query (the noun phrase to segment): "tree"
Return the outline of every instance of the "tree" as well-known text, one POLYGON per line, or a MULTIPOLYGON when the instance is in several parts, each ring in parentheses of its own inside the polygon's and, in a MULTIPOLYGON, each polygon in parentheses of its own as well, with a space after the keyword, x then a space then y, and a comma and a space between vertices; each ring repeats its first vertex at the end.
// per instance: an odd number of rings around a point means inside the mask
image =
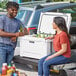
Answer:
POLYGON ((52 0, 56 2, 61 1, 65 1, 63 0, 52 0))
MULTIPOLYGON (((0 8, 5 9, 6 8, 6 4, 8 0, 3 0, 5 1, 0 2, 0 8)), ((3 10, 2 9, 2 11, 3 11, 3 10)))

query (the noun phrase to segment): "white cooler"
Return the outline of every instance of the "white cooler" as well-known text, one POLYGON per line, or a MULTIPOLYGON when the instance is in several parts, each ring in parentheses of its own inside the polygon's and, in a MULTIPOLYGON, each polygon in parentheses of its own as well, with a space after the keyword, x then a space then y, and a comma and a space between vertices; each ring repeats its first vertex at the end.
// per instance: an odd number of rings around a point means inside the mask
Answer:
POLYGON ((45 56, 50 53, 51 48, 50 47, 50 41, 53 41, 51 40, 46 40, 43 38, 38 38, 29 36, 25 36, 21 38, 20 43, 20 56, 29 57, 34 58, 38 58, 39 59, 44 56, 45 56))
MULTIPOLYGON (((52 50, 53 52, 52 47, 52 40, 45 40, 45 38, 33 37, 33 35, 25 35, 27 36, 20 37, 20 56, 23 57, 27 57, 39 59, 51 53, 52 50)), ((58 13, 51 12, 47 12, 45 13, 41 13, 41 14, 40 18, 37 32, 38 34, 41 33, 51 34, 55 34, 55 31, 52 26, 53 18, 57 16, 60 16, 65 18, 67 25, 68 31, 70 26, 71 20, 71 15, 70 14, 58 13)))

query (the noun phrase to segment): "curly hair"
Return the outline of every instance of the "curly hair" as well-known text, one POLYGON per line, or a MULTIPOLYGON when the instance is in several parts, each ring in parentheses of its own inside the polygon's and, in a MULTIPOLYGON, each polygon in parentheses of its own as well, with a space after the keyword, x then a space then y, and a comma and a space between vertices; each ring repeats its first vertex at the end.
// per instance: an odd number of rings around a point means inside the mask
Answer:
POLYGON ((13 7, 15 7, 18 11, 19 7, 19 4, 15 2, 9 1, 6 5, 6 9, 13 7))

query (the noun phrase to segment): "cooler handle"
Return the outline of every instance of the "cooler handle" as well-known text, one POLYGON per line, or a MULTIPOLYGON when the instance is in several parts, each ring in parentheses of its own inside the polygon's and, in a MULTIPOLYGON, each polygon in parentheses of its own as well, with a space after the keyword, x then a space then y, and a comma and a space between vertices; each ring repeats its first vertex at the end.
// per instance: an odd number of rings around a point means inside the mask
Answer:
POLYGON ((29 43, 36 43, 33 41, 29 41, 29 43))

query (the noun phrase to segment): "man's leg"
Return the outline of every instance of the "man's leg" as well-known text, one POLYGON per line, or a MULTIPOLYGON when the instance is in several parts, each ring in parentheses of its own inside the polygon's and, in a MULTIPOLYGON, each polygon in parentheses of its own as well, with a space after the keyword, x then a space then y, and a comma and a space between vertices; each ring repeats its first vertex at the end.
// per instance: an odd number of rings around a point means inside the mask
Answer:
POLYGON ((5 47, 1 46, 1 43, 0 45, 0 74, 2 71, 2 64, 5 63, 6 63, 6 52, 5 47))
POLYGON ((7 51, 7 64, 10 64, 14 56, 14 48, 12 46, 8 46, 7 51))

